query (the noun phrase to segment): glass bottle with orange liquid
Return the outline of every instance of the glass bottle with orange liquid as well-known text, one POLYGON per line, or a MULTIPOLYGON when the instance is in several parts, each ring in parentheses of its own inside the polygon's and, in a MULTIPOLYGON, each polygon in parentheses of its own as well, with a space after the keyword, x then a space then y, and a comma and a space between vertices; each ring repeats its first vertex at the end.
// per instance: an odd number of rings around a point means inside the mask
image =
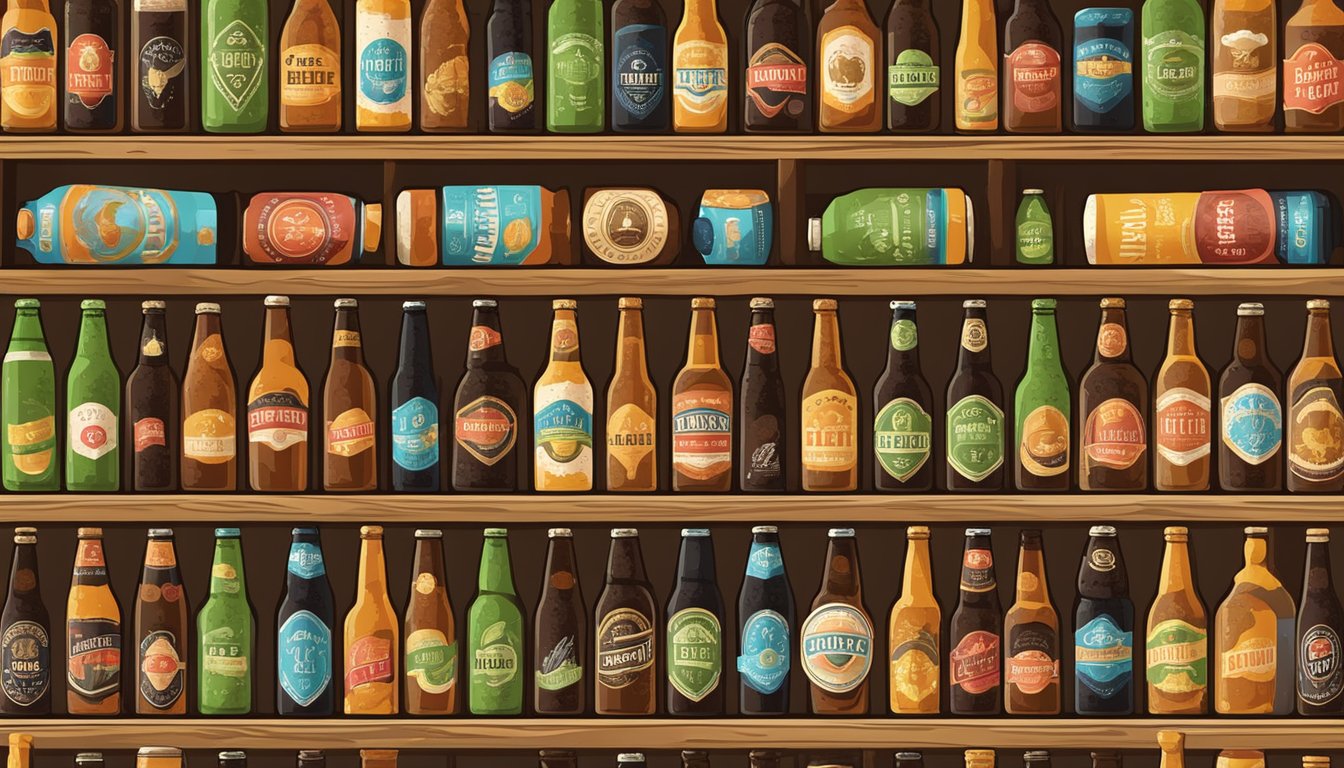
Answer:
POLYGON ((328 0, 295 0, 292 10, 284 25, 280 41, 279 120, 280 130, 287 132, 339 132, 342 125, 342 107, 341 30, 328 0))
POLYGON ((57 25, 46 0, 9 0, 7 8, 0 21, 0 128, 10 132, 50 132, 56 129, 56 61, 55 44, 57 25))
POLYGON ((955 122, 957 130, 967 132, 994 131, 998 129, 998 34, 993 0, 964 0, 961 31, 955 57, 955 122))
POLYGON ((420 22, 419 117, 419 129, 428 132, 465 131, 470 125, 469 41, 470 37, 469 21, 462 0, 431 0, 426 5, 420 22))
POLYGON ((412 48, 411 13, 409 0, 358 0, 356 7, 357 93, 356 102, 356 130, 363 132, 397 132, 410 130, 411 122, 410 52, 412 48))
POLYGON ((344 628, 345 658, 344 670, 345 682, 344 710, 346 714, 365 715, 396 715, 399 707, 398 686, 399 635, 397 618, 388 595, 382 526, 368 525, 360 529, 361 545, 357 598, 354 605, 347 615, 344 628))
POLYGON ((884 102, 879 81, 879 73, 883 71, 881 33, 867 10, 864 0, 837 0, 825 10, 820 21, 817 36, 817 68, 820 97, 818 125, 822 132, 876 132, 882 127, 884 102))
POLYGON ((673 70, 674 98, 673 126, 676 132, 721 133, 727 130, 728 51, 725 31, 718 18, 715 0, 687 0, 682 21, 674 36, 673 70))

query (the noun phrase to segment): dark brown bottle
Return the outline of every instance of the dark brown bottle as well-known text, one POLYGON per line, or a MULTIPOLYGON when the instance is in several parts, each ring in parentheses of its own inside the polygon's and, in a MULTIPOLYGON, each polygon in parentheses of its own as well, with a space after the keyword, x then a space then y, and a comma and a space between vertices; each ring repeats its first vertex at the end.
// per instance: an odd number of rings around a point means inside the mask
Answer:
POLYGON ((895 0, 888 15, 885 26, 888 69, 885 79, 888 129, 897 132, 927 132, 938 130, 941 113, 941 84, 939 31, 931 9, 931 0, 895 0))
POLYGON ((1344 398, 1344 379, 1334 352, 1330 320, 1330 306, 1327 299, 1314 299, 1307 302, 1308 317, 1302 355, 1290 373, 1286 387, 1289 414, 1285 421, 1285 442, 1289 472, 1286 485, 1289 492, 1338 492, 1344 489, 1344 416, 1341 412, 1341 402, 1344 398))
POLYGON ((587 653, 586 635, 587 621, 584 601, 578 580, 572 530, 566 528, 551 528, 548 533, 549 540, 545 576, 534 619, 533 650, 534 709, 537 714, 554 715, 580 715, 585 713, 587 682, 583 677, 583 666, 587 653))
POLYGON ((787 413, 784 387, 778 360, 773 299, 755 298, 749 302, 752 310, 747 352, 741 381, 740 406, 741 413, 739 478, 741 490, 749 492, 777 492, 786 490, 786 473, 784 460, 787 413))
POLYGON ((138 492, 175 490, 177 486, 177 456, 179 383, 167 356, 166 303, 162 301, 146 301, 142 303, 143 316, 138 363, 129 375, 126 386, 127 444, 131 446, 131 477, 133 489, 138 492))
POLYGON ((854 530, 849 528, 834 528, 829 530, 825 569, 820 588, 810 606, 810 612, 800 627, 801 664, 810 684, 809 704, 811 713, 824 715, 867 714, 869 699, 869 678, 873 657, 873 626, 870 614, 864 605, 857 542, 854 530))
POLYGON ((809 132, 812 127, 812 99, 809 93, 810 76, 808 63, 812 48, 810 36, 813 25, 801 0, 754 0, 747 17, 745 55, 745 106, 744 129, 749 132, 809 132))
POLYGON ((666 606, 667 678, 667 713, 673 715, 722 715, 724 711, 723 658, 723 631, 724 603, 717 582, 713 544, 709 529, 688 528, 682 530, 676 585, 666 606))
POLYGON ((1084 421, 1080 439, 1079 488, 1085 491, 1144 491, 1148 485, 1147 427, 1149 392, 1145 377, 1132 362, 1124 298, 1105 298, 1100 301, 1101 315, 1093 363, 1083 375, 1079 385, 1079 412, 1084 421))
POLYGON ((195 74, 191 70, 189 11, 191 5, 185 0, 131 0, 131 47, 128 58, 130 63, 131 129, 135 132, 185 132, 190 130, 190 83, 195 74))
POLYGON ((1015 8, 1006 25, 1004 35, 1001 96, 1004 127, 1009 133, 1059 133, 1062 128, 1062 80, 1061 53, 1063 49, 1061 26, 1050 7, 1049 0, 1017 0, 1015 8))
POLYGON ((457 386, 454 401, 452 460, 452 483, 454 490, 476 492, 517 490, 519 481, 520 429, 518 414, 527 412, 525 387, 516 369, 507 363, 497 302, 483 299, 472 302, 474 310, 465 371, 457 386))
POLYGON ((787 715, 789 710, 795 618, 795 605, 781 551, 778 528, 774 526, 755 526, 752 530, 752 543, 737 605, 739 649, 736 666, 740 683, 738 699, 740 713, 746 715, 787 715))
POLYGON ((15 528, 12 565, 8 592, 0 618, 0 653, 3 657, 3 666, 0 670, 0 713, 19 715, 46 715, 51 713, 51 679, 50 626, 48 612, 42 600, 38 575, 37 532, 34 527, 15 528))
POLYGON ((124 53, 121 34, 122 15, 119 0, 67 0, 63 28, 65 57, 63 98, 64 102, 64 128, 73 132, 108 132, 120 130, 123 90, 124 53))
POLYGON ((1002 614, 997 589, 991 540, 991 530, 987 528, 968 528, 965 532, 966 539, 962 566, 958 605, 950 621, 949 685, 951 713, 959 715, 994 715, 1001 711, 1001 678, 1002 614))
POLYGON ((137 591, 133 642, 137 692, 135 710, 137 714, 180 715, 186 712, 186 682, 189 636, 189 608, 176 556, 172 529, 149 529, 142 572, 137 591))
POLYGON ((1122 762, 1122 757, 1120 752, 1114 751, 1099 751, 1090 753, 1092 761, 1092 768, 1121 768, 1122 762))
POLYGON ((915 301, 893 301, 890 306, 893 311, 892 324, 888 339, 887 364, 874 389, 873 405, 874 484, 879 491, 927 491, 933 488, 932 427, 933 398, 931 389, 922 372, 919 356, 915 301))
POLYGON ((1344 710, 1344 667, 1341 663, 1341 634, 1344 630, 1344 610, 1333 584, 1329 552, 1329 528, 1313 528, 1306 531, 1307 549, 1303 590, 1297 617, 1296 643, 1297 663, 1297 713, 1308 716, 1339 716, 1344 710))
POLYGON ((1239 306, 1232 358, 1220 377, 1218 393, 1219 413, 1218 467, 1220 488, 1229 491, 1280 491, 1283 487, 1283 421, 1281 404, 1282 376, 1267 354, 1263 304, 1245 302, 1239 306))
POLYGON ((611 543, 605 585, 595 608, 595 710, 598 715, 649 715, 656 711, 659 648, 656 603, 644 568, 637 530, 630 528, 618 528, 611 531, 611 543))
POLYGON ((993 372, 987 330, 987 309, 985 300, 968 300, 963 303, 964 313, 957 368, 948 386, 946 401, 947 408, 946 481, 948 490, 967 491, 996 491, 1005 488, 1004 452, 1005 448, 1005 426, 1002 385, 993 372))

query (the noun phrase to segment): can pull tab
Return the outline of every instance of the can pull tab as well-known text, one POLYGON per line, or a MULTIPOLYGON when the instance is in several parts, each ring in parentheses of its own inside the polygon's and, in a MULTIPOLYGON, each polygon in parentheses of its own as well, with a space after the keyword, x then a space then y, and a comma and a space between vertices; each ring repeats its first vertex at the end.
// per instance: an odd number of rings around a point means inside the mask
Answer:
POLYGON ((707 257, 713 253, 715 237, 714 224, 709 218, 699 217, 692 222, 692 239, 694 246, 701 255, 707 257))

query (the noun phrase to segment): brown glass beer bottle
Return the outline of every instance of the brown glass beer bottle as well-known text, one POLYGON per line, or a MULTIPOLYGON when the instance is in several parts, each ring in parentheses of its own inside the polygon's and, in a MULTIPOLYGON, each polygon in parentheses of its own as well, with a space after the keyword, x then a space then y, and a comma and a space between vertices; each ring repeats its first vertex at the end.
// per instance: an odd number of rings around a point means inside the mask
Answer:
POLYGON ((801 664, 810 682, 810 712, 819 715, 864 714, 868 712, 869 677, 873 656, 873 624, 863 601, 857 542, 854 530, 849 528, 834 528, 829 531, 825 570, 820 588, 811 605, 811 611, 800 627, 801 664))
POLYGON ((1029 529, 1021 532, 1015 603, 1009 609, 1004 620, 1004 656, 1005 712, 1014 715, 1057 715, 1061 712, 1060 679, 1060 647, 1058 615, 1051 601, 1046 576, 1041 530, 1029 529))
POLYGON ((1167 354, 1154 381, 1154 487, 1160 491, 1208 491, 1211 465, 1212 419, 1210 409, 1211 388, 1208 371, 1196 353, 1192 300, 1174 299, 1169 302, 1170 319, 1167 354))
POLYGON ((411 586, 403 626, 404 647, 405 711, 413 715, 449 715, 457 712, 458 647, 454 617, 446 584, 442 530, 420 529, 415 532, 416 542, 411 586))
POLYGON ((1286 434, 1289 470, 1287 489, 1291 492, 1338 492, 1344 489, 1344 419, 1340 405, 1344 382, 1333 348, 1330 320, 1330 304, 1325 298, 1307 301, 1308 317, 1302 356, 1292 370, 1286 387, 1289 405, 1286 434))
POLYGON ((615 367, 607 393, 607 440, 606 484, 609 491, 654 491, 658 489, 656 439, 658 432, 657 417, 657 393, 649 377, 643 327, 642 299, 625 297, 618 301, 620 315, 615 367))
POLYGON ((726 492, 732 488, 733 385, 720 363, 714 298, 696 298, 691 301, 692 315, 686 362, 674 381, 672 396, 672 458, 674 491, 726 492))
POLYGON ((658 642, 657 607, 645 571, 637 530, 630 528, 612 529, 606 582, 595 609, 596 628, 595 639, 595 710, 598 715, 647 715, 656 712, 658 642))
POLYGON ((1142 491, 1147 489, 1147 440, 1148 386, 1143 375, 1132 362, 1125 312, 1125 300, 1120 298, 1103 298, 1101 302, 1101 317, 1093 363, 1084 374, 1079 385, 1079 410, 1084 422, 1080 439, 1079 486, 1083 491, 1142 491))
POLYGON ((996 714, 1000 712, 1002 613, 998 596, 991 542, 991 530, 987 528, 967 528, 965 534, 966 538, 962 565, 958 605, 951 618, 949 629, 949 672, 950 712, 960 715, 996 714))
POLYGON ((354 299, 338 299, 335 303, 335 317, 330 364, 323 389, 323 412, 325 423, 323 473, 323 488, 328 491, 368 491, 377 489, 378 478, 376 440, 377 401, 373 379, 364 361, 358 314, 358 302, 354 299))
POLYGON ((142 572, 138 586, 135 613, 134 656, 136 675, 136 715, 180 715, 186 712, 186 680, 188 652, 189 606, 176 556, 172 528, 149 529, 142 572))
POLYGON ((170 364, 167 349, 166 302, 152 300, 141 303, 143 316, 138 362, 126 381, 126 401, 128 444, 132 446, 132 487, 136 492, 176 490, 178 458, 177 444, 179 429, 177 410, 180 392, 178 380, 170 364))
POLYGON ((836 301, 832 299, 818 299, 813 302, 815 317, 810 369, 804 381, 801 398, 801 449, 802 487, 804 491, 850 491, 856 489, 858 480, 858 396, 852 380, 843 365, 836 301))
POLYGON ((248 396, 248 448, 249 482, 252 489, 258 491, 303 492, 308 488, 309 385, 297 363, 291 332, 289 298, 285 296, 268 296, 265 300, 265 313, 262 364, 250 384, 248 396))
POLYGON ((1221 374, 1219 385, 1219 414, 1218 467, 1220 488, 1229 491, 1277 491, 1283 489, 1283 423, 1281 401, 1282 375, 1267 354, 1263 304, 1243 303, 1239 307, 1232 359, 1221 374))
POLYGON ((987 309, 985 300, 968 300, 963 302, 964 314, 956 370, 948 386, 946 400, 946 481, 948 490, 989 491, 1003 490, 1005 484, 1004 455, 1006 434, 1002 386, 992 367, 987 329, 987 309))
POLYGON ((1053 13, 1049 0, 1017 0, 1004 32, 1004 61, 1002 67, 1003 125, 1009 133, 1058 133, 1062 130, 1061 53, 1064 49, 1060 23, 1053 13))
POLYGON ((220 306, 214 303, 197 304, 195 337, 183 382, 182 403, 182 447, 180 472, 183 491, 233 491, 236 486, 236 414, 237 406, 234 375, 226 354, 222 334, 220 306))
POLYGON ((581 715, 585 713, 587 684, 583 665, 587 655, 587 619, 584 602, 578 579, 572 530, 566 528, 551 528, 548 533, 549 540, 545 576, 534 619, 533 656, 534 709, 537 714, 554 715, 581 715))

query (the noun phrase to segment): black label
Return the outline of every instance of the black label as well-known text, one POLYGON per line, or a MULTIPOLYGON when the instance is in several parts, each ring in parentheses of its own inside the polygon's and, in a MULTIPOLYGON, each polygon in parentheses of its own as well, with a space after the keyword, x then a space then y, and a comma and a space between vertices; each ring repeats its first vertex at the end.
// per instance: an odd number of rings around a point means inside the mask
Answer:
POLYGON ((0 645, 3 649, 3 672, 0 676, 0 686, 8 700, 20 706, 30 706, 42 698, 49 686, 50 668, 49 634, 44 627, 32 621, 18 621, 6 627, 0 637, 0 645))
POLYGON ((1298 691, 1302 699, 1310 705, 1320 706, 1336 699, 1344 688, 1344 675, 1340 663, 1340 639, 1338 633, 1329 625, 1317 624, 1303 632, 1298 651, 1298 691))
POLYGON ((181 77, 186 64, 183 45, 176 39, 166 36, 158 36, 147 41, 140 51, 140 84, 146 101, 151 108, 164 109, 172 102, 178 90, 176 83, 177 78, 181 77))

